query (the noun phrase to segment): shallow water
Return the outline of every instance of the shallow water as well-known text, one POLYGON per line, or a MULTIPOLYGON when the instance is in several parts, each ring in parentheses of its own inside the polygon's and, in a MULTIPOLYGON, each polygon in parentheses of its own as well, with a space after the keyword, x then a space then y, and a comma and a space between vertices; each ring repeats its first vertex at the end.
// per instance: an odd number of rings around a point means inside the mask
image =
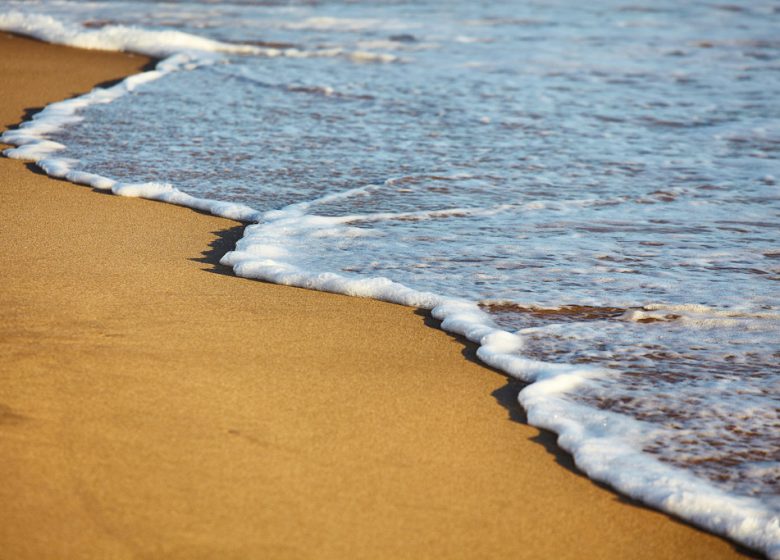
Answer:
POLYGON ((510 2, 485 7, 471 2, 321 3, 107 3, 43 2, 34 9, 98 29, 115 24, 183 30, 227 42, 260 46, 254 55, 233 55, 151 82, 109 104, 90 106, 82 122, 51 135, 84 170, 129 183, 165 181, 195 196, 243 203, 263 214, 242 248, 266 266, 293 265, 311 277, 386 278, 417 290, 479 303, 495 324, 523 339, 515 354, 547 363, 587 366, 598 372, 563 398, 573 406, 632 419, 631 447, 643 456, 678 467, 731 496, 753 497, 771 512, 780 512, 780 111, 779 4, 759 1, 733 7, 710 2, 637 4, 602 0, 591 2, 510 2))

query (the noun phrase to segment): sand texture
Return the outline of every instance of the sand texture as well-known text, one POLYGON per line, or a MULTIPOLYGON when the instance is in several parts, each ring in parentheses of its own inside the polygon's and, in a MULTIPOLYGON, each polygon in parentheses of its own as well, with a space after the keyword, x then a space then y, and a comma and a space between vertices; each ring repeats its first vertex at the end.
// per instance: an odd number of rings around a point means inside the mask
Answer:
MULTIPOLYGON (((238 279, 216 262, 242 232, 239 224, 170 205, 103 194, 41 175, 23 162, 1 158, 0 177, 0 559, 259 558, 724 558, 741 556, 733 544, 628 501, 582 476, 554 443, 554 437, 525 424, 515 398, 520 385, 472 361, 474 348, 432 327, 424 313, 406 307, 238 279)), ((33 108, 87 91, 95 84, 133 73, 149 62, 141 56, 68 49, 0 33, 0 116, 5 127, 18 123, 33 108)))

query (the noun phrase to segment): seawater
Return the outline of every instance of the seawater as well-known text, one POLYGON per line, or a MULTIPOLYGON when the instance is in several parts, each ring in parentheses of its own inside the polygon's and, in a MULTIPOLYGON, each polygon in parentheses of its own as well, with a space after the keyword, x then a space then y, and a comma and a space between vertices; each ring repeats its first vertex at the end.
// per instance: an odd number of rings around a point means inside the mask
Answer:
POLYGON ((56 145, 27 142, 22 129, 18 157, 30 157, 51 173, 113 190, 205 208, 252 222, 236 250, 222 259, 241 275, 432 308, 444 327, 479 342, 481 359, 531 383, 519 396, 533 424, 555 430, 585 473, 637 498, 776 556, 780 556, 780 215, 780 4, 761 0, 733 5, 710 2, 559 1, 483 3, 417 0, 413 2, 264 2, 3 2, 0 26, 61 42, 179 56, 166 67, 101 100, 52 109, 27 132, 56 145))

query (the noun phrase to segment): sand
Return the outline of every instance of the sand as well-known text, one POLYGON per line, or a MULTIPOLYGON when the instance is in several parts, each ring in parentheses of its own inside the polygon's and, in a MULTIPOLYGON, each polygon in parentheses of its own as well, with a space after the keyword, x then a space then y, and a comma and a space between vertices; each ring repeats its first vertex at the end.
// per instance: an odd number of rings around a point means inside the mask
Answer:
MULTIPOLYGON (((432 319, 412 308, 238 279, 216 262, 242 232, 237 223, 161 203, 117 197, 42 176, 20 161, 0 159, 0 487, 0 557, 7 559, 86 558, 721 558, 741 556, 735 545, 629 501, 579 474, 550 434, 527 425, 515 400, 520 385, 473 361, 474 347, 430 326, 432 319)), ((144 57, 64 48, 0 34, 0 116, 5 127, 19 122, 30 109, 88 90, 95 84, 137 71, 148 62, 144 57)))

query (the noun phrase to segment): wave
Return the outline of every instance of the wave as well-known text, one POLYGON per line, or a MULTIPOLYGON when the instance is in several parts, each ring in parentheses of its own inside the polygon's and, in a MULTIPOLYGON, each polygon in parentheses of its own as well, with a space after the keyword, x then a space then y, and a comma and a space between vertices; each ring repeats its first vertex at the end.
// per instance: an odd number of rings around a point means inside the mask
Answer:
POLYGON ((259 47, 226 43, 175 30, 148 30, 132 26, 116 25, 108 25, 97 28, 86 28, 61 21, 47 15, 25 13, 13 10, 4 14, 0 14, 0 28, 9 31, 31 36, 47 42, 87 49, 95 49, 117 51, 129 51, 156 57, 162 57, 189 51, 246 54, 255 54, 263 51, 259 47))
POLYGON ((399 57, 393 54, 338 48, 323 48, 304 50, 293 46, 281 45, 276 47, 222 42, 176 30, 148 30, 133 26, 111 24, 95 28, 63 22, 47 15, 25 13, 14 10, 0 15, 0 29, 27 35, 48 42, 86 49, 135 52, 155 57, 165 57, 173 54, 190 53, 217 53, 265 56, 269 57, 312 58, 342 57, 360 63, 372 62, 387 63, 399 61, 399 57))
MULTIPOLYGON (((603 481, 624 494, 780 559, 780 516, 757 499, 729 494, 681 469, 663 463, 640 450, 646 427, 640 422, 622 415, 573 402, 568 396, 597 380, 609 380, 614 372, 587 364, 558 364, 529 359, 522 355, 525 343, 523 333, 511 333, 498 327, 478 303, 417 290, 383 277, 364 278, 306 268, 287 246, 292 235, 343 226, 345 221, 305 213, 316 201, 262 214, 246 205, 193 197, 164 182, 126 183, 78 169, 78 161, 55 157, 65 147, 49 138, 52 133, 81 120, 78 112, 96 103, 109 103, 131 91, 168 74, 215 62, 219 53, 263 54, 261 47, 223 43, 176 31, 150 31, 131 27, 107 26, 97 29, 76 29, 47 16, 12 13, 0 15, 0 28, 26 34, 52 42, 87 48, 135 51, 156 56, 167 56, 155 69, 132 76, 109 88, 96 88, 86 95, 52 104, 15 130, 4 133, 1 140, 17 147, 5 151, 6 156, 34 162, 48 174, 124 196, 142 197, 194 208, 250 224, 235 249, 224 256, 221 261, 239 276, 295 286, 381 300, 429 310, 433 317, 441 321, 441 328, 478 344, 477 356, 485 363, 529 384, 518 395, 532 425, 557 432, 560 447, 572 454, 578 467, 594 480, 603 481)), ((688 316, 701 310, 659 309, 645 309, 642 313, 684 313, 688 316)), ((359 196, 360 188, 348 193, 330 195, 318 201, 341 196, 359 196)))

